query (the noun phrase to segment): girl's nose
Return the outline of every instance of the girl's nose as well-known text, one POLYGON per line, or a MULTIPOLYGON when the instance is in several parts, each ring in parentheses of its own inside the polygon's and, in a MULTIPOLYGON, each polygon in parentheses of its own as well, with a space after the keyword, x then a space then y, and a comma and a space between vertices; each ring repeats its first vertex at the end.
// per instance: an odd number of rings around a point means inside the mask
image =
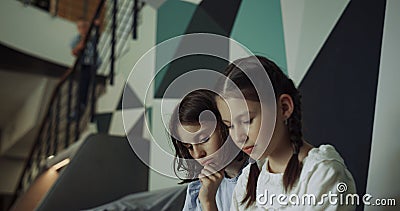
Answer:
POLYGON ((193 158, 195 159, 199 159, 205 157, 207 156, 205 155, 207 155, 205 150, 203 148, 201 144, 194 144, 193 147, 193 158))
POLYGON ((232 136, 233 141, 240 147, 242 147, 247 140, 248 139, 248 135, 245 129, 242 129, 238 128, 234 130, 232 136))

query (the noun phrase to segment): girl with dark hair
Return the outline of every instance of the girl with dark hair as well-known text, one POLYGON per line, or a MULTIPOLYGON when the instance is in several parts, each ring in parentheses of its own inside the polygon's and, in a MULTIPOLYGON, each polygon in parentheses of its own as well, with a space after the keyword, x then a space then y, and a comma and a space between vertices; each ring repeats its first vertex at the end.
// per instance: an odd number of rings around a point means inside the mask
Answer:
POLYGON ((182 179, 182 183, 190 182, 187 189, 185 204, 183 210, 230 210, 232 195, 235 186, 242 169, 247 163, 247 156, 243 153, 236 146, 228 137, 228 131, 226 127, 222 122, 215 101, 216 94, 211 91, 200 89, 192 92, 185 96, 174 111, 170 123, 170 133, 172 142, 175 149, 175 156, 174 169, 177 176, 182 179), (185 175, 184 179, 178 174, 183 172, 185 175), (210 111, 213 115, 206 115, 210 111))
POLYGON ((322 145, 316 148, 304 140, 302 135, 301 108, 300 94, 292 82, 280 69, 275 63, 261 56, 252 56, 235 61, 226 68, 225 78, 219 81, 219 95, 216 99, 218 109, 221 115, 222 120, 229 129, 229 133, 236 145, 252 158, 257 161, 245 167, 239 179, 233 195, 231 210, 255 210, 259 209, 288 210, 355 210, 354 204, 343 204, 347 201, 337 202, 341 193, 345 199, 346 194, 355 194, 355 185, 352 175, 347 169, 343 160, 332 145, 322 145), (269 81, 251 80, 260 78, 266 71, 272 86, 273 91, 258 94, 257 86, 269 83, 269 81), (276 124, 264 124, 262 128, 262 118, 271 119, 271 115, 276 124), (274 95, 275 102, 263 102, 265 95, 274 95), (267 112, 261 109, 272 105, 276 108, 273 112, 267 112), (333 201, 329 197, 333 196, 337 193, 336 204, 328 203, 333 201), (240 93, 235 93, 233 86, 227 85, 228 81, 232 82, 240 93), (240 104, 239 95, 244 97, 244 106, 240 104), (269 133, 270 138, 266 139, 269 133))

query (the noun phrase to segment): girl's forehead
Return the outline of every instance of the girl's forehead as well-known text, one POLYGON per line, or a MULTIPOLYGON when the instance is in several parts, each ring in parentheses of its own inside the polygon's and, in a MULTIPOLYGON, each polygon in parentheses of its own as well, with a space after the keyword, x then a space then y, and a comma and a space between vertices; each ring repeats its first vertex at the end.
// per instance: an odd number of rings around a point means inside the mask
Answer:
POLYGON ((213 132, 216 128, 216 122, 208 121, 203 121, 205 122, 201 122, 201 126, 200 124, 188 125, 183 124, 180 132, 185 132, 190 134, 195 135, 198 133, 211 132, 209 131, 213 132), (185 131, 182 131, 183 130, 185 131))
POLYGON ((259 111, 261 107, 259 102, 255 101, 239 99, 240 98, 228 98, 223 100, 221 99, 217 100, 217 102, 218 108, 222 116, 230 115, 232 116, 236 116, 241 115, 244 113, 253 113, 259 111))
POLYGON ((189 125, 183 124, 182 126, 184 130, 185 130, 191 133, 195 133, 199 131, 201 127, 201 126, 196 124, 194 125, 189 125))
POLYGON ((177 132, 179 134, 175 134, 173 135, 177 135, 178 140, 184 143, 188 143, 193 144, 199 143, 199 139, 203 138, 207 136, 211 136, 215 132, 217 131, 216 124, 211 122, 205 122, 200 125, 196 124, 192 125, 186 125, 184 124, 180 126, 182 127, 178 127, 177 132))

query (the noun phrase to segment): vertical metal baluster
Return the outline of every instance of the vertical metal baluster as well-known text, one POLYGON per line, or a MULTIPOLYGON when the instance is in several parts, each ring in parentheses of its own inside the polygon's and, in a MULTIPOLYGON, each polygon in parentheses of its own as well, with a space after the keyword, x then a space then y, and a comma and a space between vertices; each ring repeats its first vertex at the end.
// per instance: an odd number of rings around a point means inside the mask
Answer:
POLYGON ((78 76, 78 88, 76 92, 77 92, 77 96, 75 106, 75 112, 76 116, 75 119, 76 123, 75 128, 75 135, 74 142, 78 140, 80 135, 80 127, 81 111, 81 107, 80 105, 82 96, 81 89, 81 85, 80 81, 82 76, 82 68, 80 68, 78 72, 77 70, 78 76))
POLYGON ((110 84, 112 85, 114 84, 114 80, 115 56, 116 39, 117 15, 118 8, 117 10, 117 8, 118 0, 113 0, 113 11, 112 28, 112 32, 111 51, 111 69, 109 77, 110 77, 110 84))
POLYGON ((99 64, 98 63, 98 52, 97 48, 100 34, 99 33, 99 25, 95 25, 95 30, 94 49, 94 55, 93 53, 94 64, 91 69, 91 93, 91 97, 90 118, 91 120, 89 121, 93 122, 94 120, 95 105, 96 99, 96 78, 98 65, 101 65, 99 64))
POLYGON ((46 145, 45 143, 46 151, 46 157, 50 156, 51 155, 50 148, 52 141, 51 142, 53 129, 52 127, 53 125, 53 111, 54 109, 52 105, 50 105, 49 118, 48 116, 49 120, 48 118, 49 124, 49 128, 47 132, 46 145))
POLYGON ((67 103, 67 114, 66 119, 67 117, 65 140, 65 146, 63 147, 67 148, 69 146, 70 136, 70 130, 72 119, 71 111, 72 103, 72 93, 73 83, 73 79, 72 75, 70 75, 67 80, 68 80, 68 89, 67 98, 68 96, 67 103))
POLYGON ((134 0, 133 9, 132 11, 133 13, 132 30, 132 37, 135 41, 137 38, 137 27, 138 11, 139 11, 138 6, 138 0, 134 0))
MULTIPOLYGON (((41 135, 37 137, 41 138, 40 139, 39 143, 38 141, 37 150, 37 156, 39 159, 39 161, 42 157, 46 157, 44 156, 42 156, 42 148, 43 136, 41 135)), ((40 170, 40 162, 38 162, 37 168, 40 170)))
POLYGON ((56 155, 58 150, 58 144, 59 140, 58 136, 59 132, 60 118, 61 102, 61 98, 62 94, 61 92, 62 88, 61 87, 58 93, 56 104, 55 117, 55 134, 53 146, 54 147, 53 151, 53 155, 56 155))

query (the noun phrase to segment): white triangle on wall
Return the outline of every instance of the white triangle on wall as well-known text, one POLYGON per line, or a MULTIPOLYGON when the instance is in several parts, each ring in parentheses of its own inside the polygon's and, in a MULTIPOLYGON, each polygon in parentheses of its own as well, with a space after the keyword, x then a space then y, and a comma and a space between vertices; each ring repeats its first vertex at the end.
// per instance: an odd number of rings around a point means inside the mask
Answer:
POLYGON ((128 133, 144 113, 144 108, 137 108, 135 109, 125 109, 121 111, 118 111, 114 112, 112 118, 109 130, 109 134, 112 135, 122 136, 126 136, 125 128, 128 133))
POLYGON ((115 111, 120 99, 123 89, 125 85, 125 80, 122 75, 118 74, 114 76, 114 84, 110 86, 108 82, 107 81, 106 88, 106 92, 98 98, 97 103, 97 110, 96 112, 97 114, 114 112, 115 111))
POLYGON ((297 1, 281 0, 282 15, 285 40, 285 44, 289 76, 292 78, 296 85, 299 85, 309 68, 342 14, 350 0, 337 0, 333 1, 329 0, 303 0, 297 1))
POLYGON ((284 35, 285 44, 285 48, 288 74, 290 78, 293 78, 298 50, 303 16, 305 0, 298 0, 294 1, 286 0, 281 0, 282 19, 284 35))

